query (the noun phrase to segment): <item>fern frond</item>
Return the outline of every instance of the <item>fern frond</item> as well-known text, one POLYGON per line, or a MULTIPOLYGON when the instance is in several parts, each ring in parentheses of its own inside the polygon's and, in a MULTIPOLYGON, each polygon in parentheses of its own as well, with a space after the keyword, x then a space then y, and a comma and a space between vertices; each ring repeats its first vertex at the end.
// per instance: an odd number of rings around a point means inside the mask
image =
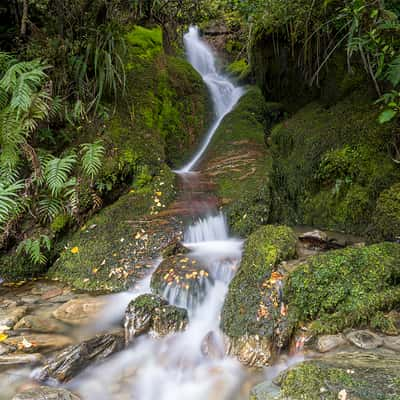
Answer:
POLYGON ((39 238, 35 239, 30 238, 25 240, 26 241, 21 242, 17 249, 17 254, 25 253, 29 258, 32 263, 37 264, 47 264, 48 258, 45 253, 49 252, 51 249, 51 242, 50 238, 46 235, 41 235, 39 238))
POLYGON ((38 212, 40 220, 45 223, 51 222, 57 215, 62 214, 65 210, 65 208, 62 200, 60 199, 49 197, 44 197, 39 201, 38 206, 38 212))
POLYGON ((103 159, 105 153, 105 149, 101 141, 98 141, 92 144, 88 143, 81 145, 82 157, 82 168, 85 174, 92 179, 98 174, 101 169, 103 159))
POLYGON ((11 218, 19 213, 22 209, 22 204, 23 204, 19 195, 19 191, 24 188, 24 181, 19 181, 9 184, 0 181, 0 230, 2 230, 6 222, 11 218))
POLYGON ((47 162, 44 168, 44 172, 45 180, 53 196, 55 197, 59 195, 68 179, 77 160, 75 155, 70 155, 63 158, 53 158, 47 162))

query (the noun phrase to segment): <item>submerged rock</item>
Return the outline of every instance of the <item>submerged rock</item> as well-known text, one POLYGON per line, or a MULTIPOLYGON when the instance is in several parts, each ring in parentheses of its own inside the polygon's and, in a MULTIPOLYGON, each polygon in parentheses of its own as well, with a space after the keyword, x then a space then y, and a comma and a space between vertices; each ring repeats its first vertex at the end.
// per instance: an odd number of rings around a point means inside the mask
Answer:
POLYGON ((84 297, 82 298, 73 299, 62 305, 53 312, 53 317, 68 324, 75 325, 86 324, 96 317, 98 313, 102 310, 106 303, 101 297, 84 297))
POLYGON ((80 398, 74 394, 65 389, 59 388, 55 388, 44 386, 40 387, 26 390, 14 396, 12 400, 79 400, 80 398))
POLYGON ((26 306, 19 306, 17 307, 8 307, 0 310, 0 326, 2 331, 8 329, 12 329, 17 322, 27 313, 28 309, 26 306))
POLYGON ((24 317, 20 320, 18 322, 14 327, 15 330, 26 330, 43 333, 61 333, 65 331, 65 326, 57 321, 48 316, 43 316, 29 315, 24 317))
POLYGON ((164 260, 153 274, 151 281, 151 287, 153 292, 158 295, 166 297, 170 301, 188 308, 194 307, 203 301, 206 295, 208 287, 214 283, 209 273, 200 262, 189 255, 181 254, 169 257, 164 260))
POLYGON ((296 237, 290 228, 282 226, 264 226, 253 233, 247 240, 240 268, 231 283, 223 308, 221 325, 224 332, 230 339, 230 353, 238 355, 246 365, 258 365, 267 364, 272 355, 274 347, 284 347, 289 341, 291 330, 286 317, 287 310, 283 300, 282 281, 283 276, 275 269, 278 263, 284 260, 295 256, 296 237))
POLYGON ((222 359, 225 354, 225 346, 222 339, 214 332, 210 331, 203 340, 201 344, 201 351, 203 355, 209 358, 214 359, 222 359))
POLYGON ((71 346, 67 348, 59 354, 43 368, 40 374, 40 380, 45 380, 49 378, 54 378, 61 382, 68 381, 79 373, 88 366, 101 361, 124 348, 124 338, 122 333, 118 334, 108 334, 96 336, 79 344, 71 346))
POLYGON ((146 333, 152 333, 157 336, 165 336, 184 329, 188 323, 188 316, 186 310, 175 306, 169 305, 167 301, 158 296, 146 294, 138 297, 129 304, 125 313, 124 323, 125 333, 125 339, 127 344, 136 337, 146 333))

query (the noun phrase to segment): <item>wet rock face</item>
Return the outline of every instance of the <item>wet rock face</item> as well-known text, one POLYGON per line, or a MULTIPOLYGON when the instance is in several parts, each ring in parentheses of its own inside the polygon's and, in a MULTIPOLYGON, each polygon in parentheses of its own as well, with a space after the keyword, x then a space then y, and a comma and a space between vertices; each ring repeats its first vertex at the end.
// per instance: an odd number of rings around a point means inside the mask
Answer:
POLYGON ((85 341, 79 344, 71 346, 67 348, 59 354, 43 368, 40 374, 40 380, 45 380, 49 378, 55 379, 61 382, 68 381, 88 366, 101 361, 124 348, 124 338, 122 332, 119 334, 110 334, 100 335, 85 341))
POLYGON ((243 362, 248 365, 256 365, 267 364, 272 356, 273 348, 282 348, 288 344, 291 332, 291 328, 286 317, 287 312, 283 297, 283 277, 276 269, 279 262, 295 256, 296 237, 291 229, 283 226, 265 226, 252 233, 246 243, 243 258, 238 272, 232 281, 223 308, 221 325, 224 332, 230 339, 233 344, 232 354, 238 354, 243 362))
POLYGON ((12 400, 79 400, 80 398, 74 394, 65 389, 59 388, 54 388, 43 386, 42 387, 31 389, 18 394, 14 396, 12 400))
POLYGON ((317 339, 316 348, 318 352, 323 353, 328 352, 336 348, 346 344, 347 342, 345 338, 342 334, 337 334, 339 335, 324 335, 320 337, 317 339))
POLYGON ((252 335, 250 336, 243 336, 239 338, 226 338, 226 351, 228 355, 235 356, 244 365, 251 367, 257 367, 261 368, 269 364, 273 355, 273 343, 269 337, 261 337, 257 335, 252 335))
POLYGON ((138 297, 129 304, 125 313, 124 323, 126 344, 130 342, 136 337, 146 333, 152 333, 157 336, 164 336, 185 329, 188 323, 188 316, 186 310, 175 306, 169 305, 167 301, 158 296, 146 294, 138 297))
POLYGON ((185 254, 180 254, 166 258, 152 275, 151 286, 152 290, 155 294, 164 296, 173 302, 187 308, 191 308, 199 304, 204 300, 208 287, 213 284, 213 280, 210 275, 209 271, 204 268, 199 261, 185 254))

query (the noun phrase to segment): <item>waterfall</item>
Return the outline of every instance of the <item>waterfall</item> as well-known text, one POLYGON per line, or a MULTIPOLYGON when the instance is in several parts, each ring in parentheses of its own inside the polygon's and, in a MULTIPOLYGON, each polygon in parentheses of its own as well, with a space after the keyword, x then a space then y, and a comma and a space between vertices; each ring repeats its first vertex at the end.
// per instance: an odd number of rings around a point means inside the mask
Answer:
POLYGON ((198 27, 190 27, 189 32, 184 36, 184 40, 187 57, 192 66, 198 71, 209 90, 213 103, 215 114, 215 118, 203 142, 198 150, 190 161, 180 169, 176 173, 187 173, 193 170, 197 165, 201 158, 204 154, 214 135, 223 119, 234 107, 244 92, 242 88, 236 87, 230 82, 228 78, 220 74, 217 70, 215 56, 207 44, 201 40, 198 27))
MULTIPOLYGON (((195 300, 199 298, 198 293, 189 299, 190 293, 178 286, 168 286, 163 294, 171 304, 188 307, 190 315, 190 323, 185 331, 160 340, 155 340, 150 337, 139 338, 133 347, 122 352, 106 362, 90 370, 71 383, 71 389, 78 389, 86 400, 107 400, 115 398, 134 400, 178 400, 182 399, 201 400, 231 400, 244 398, 240 390, 246 375, 243 368, 237 360, 224 355, 223 336, 219 326, 221 311, 228 286, 236 271, 240 261, 242 250, 242 241, 229 236, 227 222, 223 213, 218 213, 208 203, 203 215, 187 228, 184 235, 184 243, 191 251, 190 256, 199 260, 211 277, 211 281, 200 282, 200 289, 205 295, 201 302, 195 300), (206 355, 203 347, 211 347, 213 356, 206 355)), ((188 174, 199 162, 224 116, 231 111, 243 93, 243 89, 236 87, 225 77, 218 73, 214 56, 211 50, 201 39, 197 28, 192 26, 184 38, 188 60, 200 74, 208 87, 214 103, 215 120, 204 141, 190 162, 177 172, 192 181, 193 174, 188 174)), ((150 283, 146 280, 144 287, 140 287, 131 292, 131 298, 143 293, 150 283)))

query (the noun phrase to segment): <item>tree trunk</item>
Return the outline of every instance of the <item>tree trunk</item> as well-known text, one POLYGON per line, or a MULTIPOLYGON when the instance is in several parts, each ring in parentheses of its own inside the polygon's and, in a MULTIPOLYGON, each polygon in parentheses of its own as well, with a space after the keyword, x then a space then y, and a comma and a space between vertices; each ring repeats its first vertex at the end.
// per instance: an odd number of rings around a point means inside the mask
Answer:
POLYGON ((27 31, 28 13, 28 0, 23 0, 23 11, 22 15, 21 24, 20 35, 24 37, 25 36, 26 36, 27 31))

